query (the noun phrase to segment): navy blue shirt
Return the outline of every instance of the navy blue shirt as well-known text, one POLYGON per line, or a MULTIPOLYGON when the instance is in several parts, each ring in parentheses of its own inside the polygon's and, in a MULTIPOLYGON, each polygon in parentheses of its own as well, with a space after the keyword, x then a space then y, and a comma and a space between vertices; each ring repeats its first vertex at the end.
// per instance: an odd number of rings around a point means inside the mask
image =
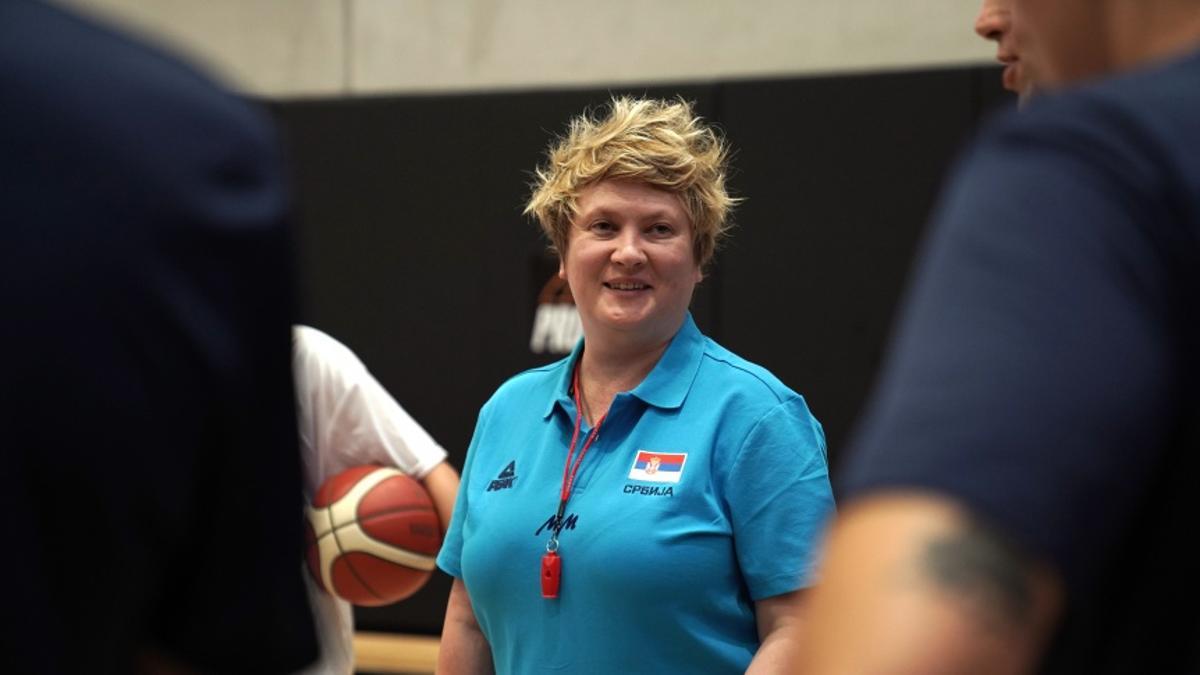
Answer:
POLYGON ((1197 650, 1195 601, 1200 580, 1188 532, 1195 531, 1196 438, 1200 285, 1200 54, 1042 99, 1022 114, 1011 114, 992 125, 960 164, 943 198, 879 387, 859 431, 840 485, 848 495, 897 486, 932 490, 958 499, 989 524, 1062 571, 1068 591, 1068 618, 1045 668, 1055 672, 1179 672, 1197 650), (1161 615, 1174 603, 1185 613, 1178 622, 1161 615))
POLYGON ((0 434, 5 593, 0 623, 10 627, 2 641, 0 670, 13 673, 132 673, 145 650, 156 650, 207 672, 289 673, 316 656, 302 575, 301 476, 290 362, 293 307, 287 196, 271 132, 260 113, 174 59, 41 1, 0 1, 0 244, 0 434))

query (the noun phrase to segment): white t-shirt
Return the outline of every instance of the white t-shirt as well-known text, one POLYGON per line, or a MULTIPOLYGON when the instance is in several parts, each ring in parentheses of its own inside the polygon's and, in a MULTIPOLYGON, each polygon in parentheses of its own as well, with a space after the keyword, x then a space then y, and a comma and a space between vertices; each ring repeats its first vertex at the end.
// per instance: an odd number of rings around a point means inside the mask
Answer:
MULTIPOLYGON (((414 478, 422 478, 446 458, 446 452, 384 389, 352 351, 328 335, 311 327, 297 326, 293 330, 293 369, 298 402, 299 433, 304 471, 306 498, 310 498, 325 480, 348 468, 365 464, 393 465, 414 478)), ((353 618, 351 605, 319 589, 306 572, 321 648, 321 659, 302 673, 344 675, 353 672, 353 618)))

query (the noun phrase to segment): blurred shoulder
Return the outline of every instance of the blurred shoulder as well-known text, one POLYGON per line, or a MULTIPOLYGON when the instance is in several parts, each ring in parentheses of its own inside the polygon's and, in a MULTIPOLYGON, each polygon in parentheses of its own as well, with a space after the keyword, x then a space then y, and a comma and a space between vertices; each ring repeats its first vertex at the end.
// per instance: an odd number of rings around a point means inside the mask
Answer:
POLYGON ((1009 150, 1022 152, 1026 159, 1072 159, 1110 168, 1114 172, 1123 172, 1129 177, 1163 169, 1195 171, 1200 165, 1194 158, 1196 144, 1200 143, 1200 72, 1200 51, 1184 57, 1035 97, 1026 109, 1007 113, 994 119, 980 139, 979 148, 992 152, 1009 150))
POLYGON ((212 157, 221 158, 230 147, 268 152, 275 140, 268 121, 257 107, 228 90, 205 73, 142 36, 131 36, 100 19, 84 16, 46 2, 27 0, 5 0, 0 6, 0 89, 19 94, 6 101, 5 118, 28 120, 38 134, 61 145, 84 144, 82 151, 101 152, 108 160, 169 155, 177 159, 206 156, 202 146, 208 142, 212 157))

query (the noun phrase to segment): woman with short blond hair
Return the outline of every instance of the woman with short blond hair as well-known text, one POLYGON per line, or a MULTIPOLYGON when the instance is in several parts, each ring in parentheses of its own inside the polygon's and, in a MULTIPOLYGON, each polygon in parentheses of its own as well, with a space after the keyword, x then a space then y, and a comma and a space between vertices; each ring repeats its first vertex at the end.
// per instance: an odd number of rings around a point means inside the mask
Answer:
POLYGON ((781 669, 789 653, 803 590, 810 583, 816 535, 832 508, 823 433, 802 398, 764 369, 732 354, 700 333, 687 308, 723 233, 734 201, 725 190, 727 146, 684 102, 618 98, 601 115, 576 117, 540 169, 526 212, 536 216, 560 257, 560 276, 570 284, 585 334, 570 357, 507 380, 481 410, 450 528, 438 562, 454 578, 438 665, 440 673, 637 672, 737 673, 781 669))

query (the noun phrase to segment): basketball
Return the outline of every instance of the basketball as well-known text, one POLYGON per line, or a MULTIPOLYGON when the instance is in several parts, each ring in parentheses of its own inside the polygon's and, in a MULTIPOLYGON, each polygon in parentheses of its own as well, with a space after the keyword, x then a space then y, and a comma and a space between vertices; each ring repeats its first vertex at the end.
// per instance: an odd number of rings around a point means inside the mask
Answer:
POLYGON ((307 559, 309 570, 319 586, 329 593, 357 605, 380 606, 403 600, 419 590, 430 578, 441 542, 440 523, 431 499, 420 482, 393 468, 365 464, 346 470, 330 478, 319 488, 307 510, 307 559))

